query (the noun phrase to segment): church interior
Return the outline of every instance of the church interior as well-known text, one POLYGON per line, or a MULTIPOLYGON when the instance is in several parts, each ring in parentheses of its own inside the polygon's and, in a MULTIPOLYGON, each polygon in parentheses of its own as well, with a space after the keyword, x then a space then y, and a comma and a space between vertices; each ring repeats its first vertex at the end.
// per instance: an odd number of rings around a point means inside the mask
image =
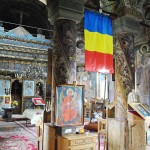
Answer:
MULTIPOLYGON (((150 0, 0 0, 0 150, 24 150, 28 149, 33 150, 150 150, 150 0), (111 25, 112 35, 108 36, 112 43, 104 41, 100 43, 106 43, 107 47, 112 47, 111 55, 108 60, 105 55, 104 61, 97 61, 106 64, 111 61, 112 70, 108 72, 105 70, 93 71, 94 66, 91 65, 92 71, 87 70, 86 64, 89 60, 90 63, 96 62, 97 53, 93 55, 87 51, 87 47, 93 48, 94 43, 89 41, 101 42, 95 38, 88 40, 86 38, 87 32, 86 27, 86 12, 91 12, 97 16, 105 16, 111 20, 111 25), (86 54, 89 54, 87 59, 86 54)), ((95 28, 94 17, 88 20, 87 28, 95 28)), ((93 34, 88 33, 88 37, 93 34)), ((104 47, 100 44, 100 48, 104 47)))

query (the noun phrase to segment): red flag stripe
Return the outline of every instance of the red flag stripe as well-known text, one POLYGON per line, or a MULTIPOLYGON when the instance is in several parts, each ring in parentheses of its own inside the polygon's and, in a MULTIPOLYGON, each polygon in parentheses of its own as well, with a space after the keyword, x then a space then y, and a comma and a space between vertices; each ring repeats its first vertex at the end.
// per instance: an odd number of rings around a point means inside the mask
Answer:
POLYGON ((85 60, 86 64, 85 69, 87 71, 98 72, 113 73, 114 73, 113 64, 113 55, 109 54, 106 54, 98 52, 93 52, 86 50, 85 51, 85 57, 86 55, 85 60), (101 68, 101 70, 98 69, 101 68))

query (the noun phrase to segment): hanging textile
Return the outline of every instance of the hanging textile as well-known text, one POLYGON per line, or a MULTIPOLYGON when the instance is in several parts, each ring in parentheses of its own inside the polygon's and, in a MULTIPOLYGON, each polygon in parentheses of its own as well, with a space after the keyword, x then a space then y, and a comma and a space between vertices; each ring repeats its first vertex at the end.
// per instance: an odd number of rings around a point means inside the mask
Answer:
POLYGON ((105 15, 96 13, 96 12, 85 10, 84 23, 84 31, 85 49, 85 70, 88 71, 94 72, 109 73, 114 73, 113 64, 113 45, 112 26, 112 21, 110 17, 105 15))

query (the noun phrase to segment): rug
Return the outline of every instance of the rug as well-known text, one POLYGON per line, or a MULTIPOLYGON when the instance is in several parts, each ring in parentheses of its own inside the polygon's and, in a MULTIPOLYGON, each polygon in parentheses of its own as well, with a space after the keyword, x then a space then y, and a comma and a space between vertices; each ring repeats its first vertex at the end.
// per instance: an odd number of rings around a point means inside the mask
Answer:
POLYGON ((28 124, 26 127, 26 121, 15 121, 15 122, 26 130, 34 136, 37 137, 37 127, 34 125, 28 124))
POLYGON ((37 150, 37 137, 36 133, 34 133, 32 129, 30 129, 22 125, 21 123, 17 122, 10 122, 0 121, 0 150, 37 150))

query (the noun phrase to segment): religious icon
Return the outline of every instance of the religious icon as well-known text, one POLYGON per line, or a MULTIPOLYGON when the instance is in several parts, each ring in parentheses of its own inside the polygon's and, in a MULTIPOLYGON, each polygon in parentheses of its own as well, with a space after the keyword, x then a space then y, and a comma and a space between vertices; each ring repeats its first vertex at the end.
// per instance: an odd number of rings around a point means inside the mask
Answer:
POLYGON ((0 96, 5 96, 10 94, 11 93, 7 93, 5 89, 10 90, 10 80, 2 80, 4 79, 0 80, 0 85, 1 89, 0 92, 0 96))
POLYGON ((34 96, 34 81, 30 80, 24 80, 23 84, 24 82, 23 86, 24 84, 23 91, 24 96, 34 96))
POLYGON ((56 87, 57 100, 56 109, 56 124, 61 126, 66 125, 82 125, 83 123, 83 86, 65 85, 61 85, 56 87))

